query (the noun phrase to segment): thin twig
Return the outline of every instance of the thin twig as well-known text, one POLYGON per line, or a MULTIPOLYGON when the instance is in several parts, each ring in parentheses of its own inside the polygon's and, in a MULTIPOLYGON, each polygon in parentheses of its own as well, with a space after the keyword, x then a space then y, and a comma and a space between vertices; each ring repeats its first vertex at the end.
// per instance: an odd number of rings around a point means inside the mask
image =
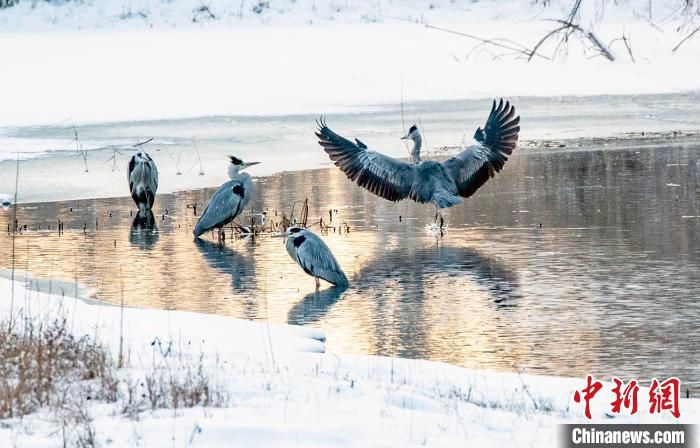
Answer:
POLYGON ((12 331, 14 298, 15 290, 15 245, 17 226, 16 226, 18 186, 19 180, 19 176, 20 156, 19 149, 17 149, 16 172, 15 192, 14 193, 12 223, 13 228, 12 231, 12 261, 11 286, 10 315, 8 321, 8 331, 12 331))
POLYGON ((477 36, 444 28, 426 24, 424 26, 427 28, 445 32, 457 35, 479 41, 485 44, 487 44, 528 55, 537 56, 546 60, 552 60, 550 58, 530 50, 526 47, 514 42, 514 45, 519 45, 521 48, 516 47, 499 42, 505 39, 493 39, 495 40, 484 39, 477 36))
POLYGON ((617 42, 618 41, 622 41, 624 44, 628 54, 630 58, 633 63, 636 63, 636 61, 633 54, 631 46, 630 41, 624 33, 624 30, 623 33, 622 37, 614 39, 608 44, 608 48, 611 48, 613 43, 617 42))
POLYGON ((155 138, 152 137, 142 142, 137 143, 132 146, 134 147, 138 147, 146 144, 150 142, 155 138))
POLYGON ((700 26, 699 26, 696 28, 689 34, 678 43, 672 50, 672 52, 674 52, 684 43, 688 40, 695 34, 699 31, 700 31, 700 26))
MULTIPOLYGON (((400 100, 401 118, 402 122, 403 134, 404 136, 407 135, 404 116, 404 111, 403 90, 403 74, 401 80, 400 100)), ((410 156, 410 151, 407 140, 404 140, 404 144, 410 156)))
POLYGON ((566 28, 567 27, 563 26, 561 27, 551 31, 548 33, 542 38, 538 42, 529 53, 528 62, 537 54, 536 52, 542 44, 549 39, 549 38, 558 33, 566 28))

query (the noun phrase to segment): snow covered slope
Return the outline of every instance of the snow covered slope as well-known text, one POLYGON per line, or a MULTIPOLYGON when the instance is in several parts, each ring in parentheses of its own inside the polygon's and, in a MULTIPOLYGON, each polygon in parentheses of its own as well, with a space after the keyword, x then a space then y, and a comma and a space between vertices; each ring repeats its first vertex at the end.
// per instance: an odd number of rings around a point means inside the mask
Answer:
MULTIPOLYGON (((123 374, 137 376, 165 351, 174 370, 182 359, 204 357, 211 370, 205 372, 231 396, 228 407, 145 411, 129 418, 122 413, 122 403, 86 403, 98 446, 125 447, 141 446, 154 447, 189 446, 197 447, 262 446, 298 447, 355 446, 557 446, 558 423, 584 421, 582 407, 572 401, 573 391, 584 387, 584 380, 471 370, 434 362, 367 356, 351 356, 299 352, 294 350, 317 351, 323 349, 319 330, 288 326, 274 326, 209 315, 140 309, 125 309, 123 321, 127 368, 123 374)), ((14 285, 6 278, 0 278, 0 312, 7 317, 11 307, 16 320, 34 319, 40 322, 65 315, 77 335, 86 333, 106 343, 112 350, 118 350, 120 308, 84 300, 91 292, 68 282, 39 282, 23 273, 17 273, 14 285)), ((19 419, 5 419, 0 426, 0 446, 43 447, 62 444, 59 418, 46 409, 19 419)), ((644 405, 636 418, 605 415, 613 398, 609 384, 594 399, 592 409, 596 422, 673 422, 668 414, 649 416, 644 405)), ((697 422, 700 415, 700 401, 686 398, 681 403, 682 421, 697 422)))
MULTIPOLYGON (((44 123, 76 123, 238 114, 326 113, 362 106, 400 102, 403 93, 404 101, 530 95, 544 96, 676 92, 700 88, 699 38, 691 39, 672 52, 692 24, 676 31, 684 23, 674 0, 654 5, 650 17, 647 0, 620 1, 601 9, 600 2, 585 2, 579 22, 605 43, 616 57, 615 63, 596 55, 588 42, 572 37, 565 53, 562 47, 553 62, 537 56, 528 64, 522 54, 430 27, 438 27, 488 39, 501 38, 500 45, 531 47, 558 24, 547 19, 564 18, 569 1, 559 0, 546 9, 528 0, 437 1, 318 1, 310 0, 258 2, 127 0, 46 3, 27 1, 0 11, 0 69, 2 73, 0 127, 44 123), (633 56, 629 56, 621 36, 627 36, 633 56), (214 17, 200 8, 206 3, 214 17)), ((556 40, 541 48, 540 54, 553 56, 556 40)))

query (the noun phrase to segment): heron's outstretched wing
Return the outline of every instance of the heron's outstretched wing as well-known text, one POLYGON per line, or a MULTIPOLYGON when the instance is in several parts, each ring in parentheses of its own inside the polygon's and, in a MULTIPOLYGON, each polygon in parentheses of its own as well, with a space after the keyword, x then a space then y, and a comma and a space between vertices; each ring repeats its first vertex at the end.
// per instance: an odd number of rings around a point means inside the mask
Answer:
POLYGON ((398 201, 407 197, 410 193, 414 177, 414 170, 413 166, 376 152, 369 150, 366 145, 358 140, 354 143, 336 134, 326 126, 322 118, 318 123, 319 128, 316 134, 320 144, 333 162, 345 173, 347 177, 376 195, 392 201, 398 201))
POLYGON ((301 231, 298 236, 291 238, 289 244, 293 244, 296 250, 294 255, 291 250, 291 246, 288 246, 288 250, 306 273, 312 276, 321 278, 335 285, 341 286, 348 285, 348 280, 341 267, 329 248, 322 239, 312 232, 308 231, 301 231))
POLYGON ((245 205, 243 199, 245 195, 245 187, 243 183, 237 180, 230 180, 222 185, 214 194, 199 219, 195 227, 194 232, 195 236, 199 236, 205 232, 214 228, 221 227, 227 224, 240 214, 245 205))
POLYGON ((501 99, 499 103, 493 102, 493 106, 484 129, 478 128, 474 137, 478 144, 472 146, 442 164, 455 180, 460 197, 469 197, 481 187, 488 179, 492 177, 504 167, 508 155, 515 149, 518 138, 520 116, 514 118, 515 108, 501 99))

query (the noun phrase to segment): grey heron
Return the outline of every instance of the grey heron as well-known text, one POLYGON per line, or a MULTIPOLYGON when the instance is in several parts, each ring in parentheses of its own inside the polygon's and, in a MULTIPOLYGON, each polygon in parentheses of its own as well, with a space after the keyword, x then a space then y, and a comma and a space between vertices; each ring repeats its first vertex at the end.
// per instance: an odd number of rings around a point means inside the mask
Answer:
POLYGON ((320 144, 333 162, 353 181, 376 195, 394 202, 409 198, 419 203, 433 203, 438 210, 455 206, 475 193, 481 186, 503 168, 508 156, 515 149, 518 138, 520 117, 515 117, 515 108, 501 99, 499 103, 494 102, 484 128, 479 127, 474 135, 476 143, 455 156, 441 163, 429 160, 421 160, 422 137, 414 124, 402 139, 411 139, 414 144, 410 154, 410 164, 371 150, 364 143, 357 139, 353 142, 338 135, 328 128, 323 118, 318 123, 319 128, 316 134, 320 144))
POLYGON ((158 186, 158 171, 155 163, 149 155, 145 152, 137 152, 131 159, 128 165, 128 170, 127 174, 131 196, 139 209, 139 213, 142 215, 151 210, 154 202, 156 193, 158 186))
POLYGON ((348 279, 330 249, 321 238, 311 231, 295 225, 287 229, 283 235, 287 237, 286 244, 286 249, 291 258, 309 275, 315 278, 317 290, 320 285, 319 278, 331 283, 336 286, 345 287, 349 285, 348 279))
POLYGON ((219 239, 221 239, 221 232, 223 227, 237 217, 245 208, 253 194, 253 186, 252 177, 247 173, 240 172, 251 166, 258 164, 260 162, 246 162, 234 156, 228 156, 231 162, 228 169, 228 173, 230 180, 226 182, 215 192, 198 221, 193 232, 195 237, 199 237, 204 233, 215 228, 219 230, 219 239))

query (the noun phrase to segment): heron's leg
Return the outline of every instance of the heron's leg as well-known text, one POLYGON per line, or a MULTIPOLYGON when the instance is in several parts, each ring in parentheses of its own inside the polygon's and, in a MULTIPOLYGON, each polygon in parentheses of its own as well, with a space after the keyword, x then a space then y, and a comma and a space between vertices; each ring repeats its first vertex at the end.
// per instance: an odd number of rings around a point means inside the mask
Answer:
POLYGON ((440 208, 436 205, 436 209, 435 220, 434 222, 436 226, 439 226, 439 229, 442 230, 444 225, 444 219, 440 208))
POLYGON ((315 282, 317 291, 320 287, 320 281, 318 277, 315 277, 315 282))

